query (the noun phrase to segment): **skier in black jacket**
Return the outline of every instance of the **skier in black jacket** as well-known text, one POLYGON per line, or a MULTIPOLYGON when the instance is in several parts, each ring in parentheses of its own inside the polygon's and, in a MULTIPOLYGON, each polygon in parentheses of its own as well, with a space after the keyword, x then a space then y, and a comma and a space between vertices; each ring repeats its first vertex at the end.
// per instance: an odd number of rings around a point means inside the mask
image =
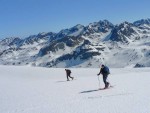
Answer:
POLYGON ((65 69, 67 78, 67 81, 69 81, 69 77, 73 80, 75 78, 70 76, 71 74, 71 70, 67 69, 65 69))
POLYGON ((103 79, 105 86, 105 88, 104 89, 109 87, 109 82, 107 82, 108 75, 110 74, 109 68, 107 66, 103 65, 102 65, 100 71, 97 75, 99 76, 101 73, 103 75, 103 79))

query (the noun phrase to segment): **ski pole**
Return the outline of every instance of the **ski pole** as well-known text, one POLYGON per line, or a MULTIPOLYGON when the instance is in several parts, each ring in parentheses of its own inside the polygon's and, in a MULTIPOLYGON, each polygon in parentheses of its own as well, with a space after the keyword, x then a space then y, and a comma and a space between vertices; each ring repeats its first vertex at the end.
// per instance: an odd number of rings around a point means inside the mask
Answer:
MULTIPOLYGON (((100 89, 100 82, 99 75, 98 75, 99 87, 100 89)), ((101 70, 101 64, 100 66, 100 72, 101 70)), ((100 74, 100 73, 99 72, 99 74, 100 74)))
POLYGON ((99 87, 100 89, 100 80, 98 75, 99 87))

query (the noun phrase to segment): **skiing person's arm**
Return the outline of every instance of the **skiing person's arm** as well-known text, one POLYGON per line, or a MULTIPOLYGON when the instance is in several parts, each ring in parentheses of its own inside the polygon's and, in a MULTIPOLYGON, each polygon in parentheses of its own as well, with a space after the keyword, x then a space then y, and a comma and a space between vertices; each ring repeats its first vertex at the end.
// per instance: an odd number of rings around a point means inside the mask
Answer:
POLYGON ((100 71, 97 75, 100 75, 101 73, 101 68, 100 71))

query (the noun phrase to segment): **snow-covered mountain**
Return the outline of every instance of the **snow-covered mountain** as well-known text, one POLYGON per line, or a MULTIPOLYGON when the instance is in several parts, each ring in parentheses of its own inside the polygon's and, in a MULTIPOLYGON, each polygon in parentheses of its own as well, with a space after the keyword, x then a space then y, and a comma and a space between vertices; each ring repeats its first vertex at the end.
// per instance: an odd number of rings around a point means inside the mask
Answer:
POLYGON ((110 22, 106 20, 91 23, 86 26, 78 24, 73 27, 68 29, 64 29, 57 33, 50 32, 46 33, 40 33, 37 35, 33 35, 28 37, 24 39, 16 38, 7 38, 0 41, 0 64, 7 65, 30 65, 34 66, 55 67, 98 67, 102 63, 106 64, 112 67, 125 67, 129 66, 136 67, 150 67, 150 19, 141 19, 143 20, 136 21, 132 23, 126 22, 121 23, 118 25, 114 25, 110 22))
POLYGON ((144 25, 145 24, 146 25, 150 25, 150 19, 149 18, 147 19, 142 19, 134 22, 133 24, 137 26, 144 25))

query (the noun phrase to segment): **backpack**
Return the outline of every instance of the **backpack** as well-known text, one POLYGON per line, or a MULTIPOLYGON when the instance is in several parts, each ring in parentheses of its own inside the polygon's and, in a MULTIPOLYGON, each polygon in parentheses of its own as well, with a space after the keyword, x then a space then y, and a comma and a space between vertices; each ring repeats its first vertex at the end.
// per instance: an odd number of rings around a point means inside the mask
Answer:
POLYGON ((71 72, 71 70, 68 70, 69 75, 71 72))
POLYGON ((106 66, 104 68, 104 73, 109 74, 110 74, 109 68, 106 66))

